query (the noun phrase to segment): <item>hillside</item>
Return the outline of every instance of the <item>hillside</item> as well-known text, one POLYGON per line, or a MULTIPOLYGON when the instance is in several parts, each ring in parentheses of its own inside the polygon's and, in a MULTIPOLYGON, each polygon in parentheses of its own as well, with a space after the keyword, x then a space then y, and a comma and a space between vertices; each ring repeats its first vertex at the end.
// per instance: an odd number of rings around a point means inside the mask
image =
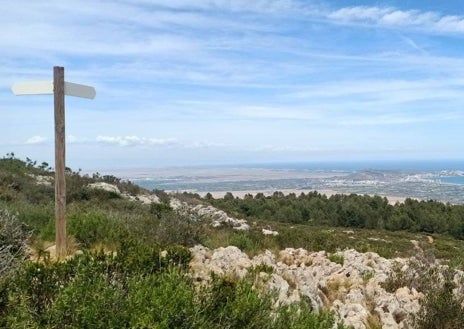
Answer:
POLYGON ((10 154, 0 160, 0 310, 2 327, 69 328, 308 328, 331 328, 339 321, 339 328, 349 325, 359 328, 461 328, 464 322, 462 285, 464 220, 462 207, 433 202, 408 201, 403 204, 389 205, 380 197, 338 195, 328 198, 317 194, 245 198, 241 200, 229 195, 220 200, 186 193, 171 195, 161 191, 148 191, 114 176, 84 175, 67 169, 68 260, 57 262, 53 256, 54 224, 54 201, 53 174, 47 164, 37 164, 30 160, 22 161, 10 154))

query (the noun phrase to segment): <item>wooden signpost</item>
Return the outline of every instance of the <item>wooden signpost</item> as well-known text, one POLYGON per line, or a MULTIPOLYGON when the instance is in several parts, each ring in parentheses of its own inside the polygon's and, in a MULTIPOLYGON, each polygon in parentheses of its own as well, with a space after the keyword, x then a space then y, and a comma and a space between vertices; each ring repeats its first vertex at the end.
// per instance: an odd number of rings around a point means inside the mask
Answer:
POLYGON ((61 259, 66 255, 66 200, 65 161, 65 95, 91 99, 95 98, 96 93, 93 87, 63 81, 64 80, 64 68, 55 66, 53 72, 53 81, 44 81, 22 82, 13 84, 12 90, 15 95, 53 94, 54 98, 55 141, 55 220, 56 242, 56 253, 58 258, 61 259))

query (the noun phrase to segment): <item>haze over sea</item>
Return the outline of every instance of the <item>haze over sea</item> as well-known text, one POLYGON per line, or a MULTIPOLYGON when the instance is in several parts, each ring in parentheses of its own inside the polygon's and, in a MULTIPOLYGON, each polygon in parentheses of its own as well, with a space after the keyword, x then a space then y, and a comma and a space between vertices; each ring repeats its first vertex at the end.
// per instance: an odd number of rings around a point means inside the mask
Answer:
POLYGON ((219 192, 234 191, 241 195, 245 192, 256 193, 260 191, 271 193, 275 191, 282 190, 299 192, 313 190, 323 191, 330 193, 346 193, 375 194, 402 199, 409 197, 426 200, 430 199, 454 203, 464 203, 464 160, 429 160, 427 161, 390 161, 334 162, 263 163, 208 166, 155 168, 140 168, 112 170, 112 174, 129 180, 147 189, 161 189, 171 191, 187 191, 203 194, 207 192, 216 192, 215 195, 222 196, 219 192))
POLYGON ((233 166, 229 165, 225 165, 221 167, 263 168, 267 169, 286 170, 311 170, 328 171, 332 170, 336 171, 340 170, 344 171, 363 170, 371 169, 378 170, 393 170, 416 171, 441 171, 445 170, 454 171, 464 170, 464 160, 425 160, 395 161, 396 160, 384 161, 372 160, 370 161, 352 161, 346 162, 342 161, 310 162, 286 162, 246 164, 241 164, 233 166))

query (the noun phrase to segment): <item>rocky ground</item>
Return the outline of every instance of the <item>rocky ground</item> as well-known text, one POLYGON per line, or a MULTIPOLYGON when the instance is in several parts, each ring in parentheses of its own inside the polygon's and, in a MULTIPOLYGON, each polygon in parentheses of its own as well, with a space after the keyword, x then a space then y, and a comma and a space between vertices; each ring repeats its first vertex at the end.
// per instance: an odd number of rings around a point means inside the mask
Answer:
MULTIPOLYGON (((201 284, 210 282, 212 273, 228 277, 233 280, 251 275, 258 289, 268 289, 277 292, 277 303, 290 303, 304 299, 310 304, 313 310, 332 310, 346 325, 350 325, 357 329, 382 328, 397 329, 412 328, 414 315, 419 311, 423 293, 405 285, 386 290, 385 284, 395 270, 405 273, 414 274, 415 269, 411 268, 411 259, 405 258, 386 259, 373 252, 361 253, 352 249, 329 254, 324 251, 312 252, 307 250, 287 248, 276 253, 267 250, 258 255, 251 257, 236 247, 232 246, 212 250, 200 245, 191 248, 193 256, 190 266, 191 275, 201 284)), ((230 217, 226 213, 211 206, 199 205, 193 206, 172 197, 170 204, 177 212, 186 212, 195 220, 209 221, 213 227, 227 226, 237 230, 247 230, 251 227, 246 220, 230 217)), ((156 195, 141 195, 136 197, 120 194, 124 197, 146 203, 158 202, 156 195)), ((93 188, 102 188, 116 193, 120 193, 115 186, 99 184, 93 188)), ((276 235, 280 233, 263 228, 262 233, 276 235)), ((464 276, 461 272, 456 272, 456 279, 464 276)), ((429 265, 440 267, 437 261, 429 265)), ((418 255, 423 251, 417 246, 418 255)))
POLYGON ((424 295, 414 289, 402 287, 391 293, 387 292, 382 286, 395 264, 402 264, 403 270, 407 270, 407 259, 399 259, 389 260, 381 257, 374 253, 360 253, 354 250, 346 250, 335 254, 342 264, 331 261, 329 255, 324 251, 312 252, 302 249, 287 248, 276 255, 268 251, 251 258, 237 248, 232 246, 211 250, 202 246, 191 248, 193 259, 190 264, 192 276, 199 281, 208 281, 211 273, 240 278, 258 269, 256 284, 276 291, 280 303, 290 303, 305 298, 315 310, 328 309, 334 311, 338 318, 357 329, 368 328, 366 324, 376 322, 383 328, 411 328, 411 318, 420 308, 419 301, 424 295))

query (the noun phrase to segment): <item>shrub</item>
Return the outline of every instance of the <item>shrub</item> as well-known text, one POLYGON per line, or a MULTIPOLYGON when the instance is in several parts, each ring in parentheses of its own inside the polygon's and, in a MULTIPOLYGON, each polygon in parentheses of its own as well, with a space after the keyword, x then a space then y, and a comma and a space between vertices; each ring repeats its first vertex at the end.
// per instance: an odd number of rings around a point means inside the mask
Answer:
POLYGON ((154 193, 159 199, 162 204, 169 205, 170 203, 170 196, 163 190, 157 190, 157 189, 153 191, 154 193))
POLYGON ((7 314, 8 294, 8 286, 9 282, 16 272, 26 257, 26 244, 31 234, 27 228, 21 223, 19 221, 17 217, 11 214, 6 210, 0 208, 0 327, 4 326, 4 319, 7 314))
POLYGON ((192 254, 188 248, 181 246, 175 245, 173 246, 169 246, 166 251, 166 257, 165 259, 167 260, 168 264, 178 266, 182 268, 187 269, 190 262, 192 258, 192 254))
POLYGON ((128 311, 131 328, 183 328, 187 329, 200 327, 201 319, 201 314, 195 300, 195 290, 190 278, 185 273, 174 268, 172 268, 158 275, 150 275, 146 277, 135 277, 129 282, 128 297, 128 311))
POLYGON ((229 244, 236 247, 245 252, 247 252, 255 250, 255 242, 251 239, 247 233, 243 232, 237 232, 230 237, 229 244))
POLYGON ((173 209, 171 208, 169 204, 163 203, 156 203, 152 202, 150 205, 150 213, 154 215, 159 219, 165 215, 171 213, 173 209))
POLYGON ((122 239, 123 236, 127 236, 128 233, 120 222, 106 213, 100 212, 92 211, 90 212, 86 212, 74 213, 68 216, 69 228, 69 234, 74 235, 77 240, 87 248, 96 243, 111 244, 115 244, 122 239))
POLYGON ((156 235, 157 241, 162 245, 171 245, 176 244, 190 247, 197 244, 201 244, 204 240, 204 234, 203 223, 194 220, 190 213, 172 213, 170 212, 161 217, 156 235))
POLYGON ((429 283, 426 289, 426 296, 421 302, 421 307, 419 312, 413 319, 417 329, 439 329, 443 328, 456 329, 461 329, 464 322, 464 298, 462 295, 458 296, 452 291, 458 286, 454 281, 454 271, 447 269, 439 275, 437 273, 429 277, 429 283))
POLYGON ((269 274, 272 274, 274 271, 274 267, 271 266, 264 263, 260 263, 252 268, 252 272, 258 274, 262 272, 269 274))
POLYGON ((119 248, 116 256, 107 255, 102 252, 85 253, 65 262, 28 263, 9 287, 7 304, 3 311, 0 325, 11 328, 21 327, 36 328, 207 328, 215 329, 228 328, 274 328, 278 329, 291 328, 315 328, 326 329, 333 328, 335 322, 332 314, 323 312, 316 314, 312 313, 310 306, 305 302, 287 306, 275 304, 275 294, 257 291, 249 278, 234 281, 224 278, 213 276, 211 284, 198 289, 185 269, 191 256, 187 248, 175 247, 168 249, 165 257, 160 256, 159 248, 146 245, 136 241, 128 241, 119 248))
POLYGON ((398 288, 405 287, 413 288, 419 291, 423 291, 427 290, 431 283, 430 278, 436 276, 437 272, 436 266, 431 266, 431 264, 427 263, 420 259, 411 259, 406 265, 405 269, 403 269, 403 264, 397 262, 393 264, 392 269, 386 281, 380 284, 387 292, 394 293, 398 288))
POLYGON ((52 203, 47 204, 35 205, 23 202, 15 202, 6 204, 0 203, 0 206, 5 206, 10 213, 15 213, 15 217, 17 217, 18 221, 28 226, 34 234, 45 240, 53 240, 55 235, 54 226, 54 208, 52 203))
POLYGON ((332 254, 328 256, 328 259, 332 262, 343 266, 344 262, 344 257, 345 256, 336 254, 332 254))
POLYGON ((78 275, 60 290, 52 304, 50 305, 46 319, 48 327, 63 328, 126 328, 128 321, 126 312, 127 304, 125 297, 125 292, 122 286, 119 282, 111 282, 108 277, 91 272, 84 276, 85 272, 78 275))
POLYGON ((0 208, 0 280, 11 275, 16 269, 19 264, 25 259, 26 255, 27 242, 31 234, 29 230, 19 221, 17 217, 11 214, 6 210, 0 208))

